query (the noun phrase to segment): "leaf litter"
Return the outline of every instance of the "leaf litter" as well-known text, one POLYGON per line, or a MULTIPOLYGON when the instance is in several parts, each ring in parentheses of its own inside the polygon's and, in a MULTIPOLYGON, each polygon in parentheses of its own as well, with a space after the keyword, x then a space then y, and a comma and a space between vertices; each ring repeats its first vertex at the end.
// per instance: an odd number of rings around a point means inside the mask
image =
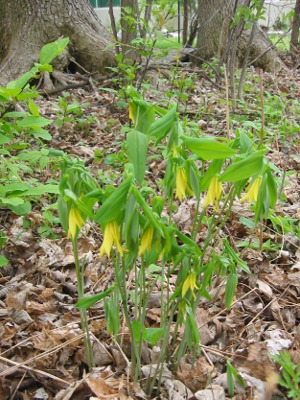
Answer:
MULTIPOLYGON (((51 400, 84 399, 148 399, 140 385, 130 379, 130 339, 125 327, 121 327, 122 347, 107 333, 103 302, 98 303, 90 309, 89 320, 96 366, 91 372, 87 371, 79 314, 76 308, 76 280, 72 248, 59 226, 54 226, 55 237, 42 237, 37 233, 41 223, 41 210, 38 205, 25 218, 31 222, 28 229, 24 229, 24 217, 19 217, 3 208, 0 210, 2 228, 9 239, 2 253, 10 262, 1 270, 0 283, 0 399, 47 399, 51 400)), ((227 310, 224 302, 225 284, 220 276, 215 278, 210 293, 214 301, 202 299, 196 314, 196 320, 201 340, 201 354, 194 363, 188 353, 182 360, 176 373, 171 372, 167 364, 163 373, 161 394, 151 398, 164 399, 210 399, 219 400, 229 398, 225 366, 227 356, 245 381, 245 388, 237 384, 234 399, 282 399, 286 396, 276 384, 276 367, 269 355, 285 349, 290 351, 295 362, 299 362, 300 342, 299 320, 300 270, 300 238, 284 230, 283 223, 289 219, 299 223, 300 198, 299 171, 299 130, 270 142, 270 158, 274 165, 286 172, 286 178, 283 187, 285 201, 279 202, 275 209, 279 218, 275 229, 276 220, 264 227, 262 252, 256 245, 252 230, 244 223, 251 215, 245 205, 235 203, 229 218, 220 235, 229 239, 251 270, 251 275, 240 272, 237 290, 231 307, 227 310)), ((71 97, 89 105, 84 108, 84 116, 93 117, 80 124, 74 120, 65 124, 61 129, 52 124, 53 147, 82 158, 95 174, 100 169, 108 181, 112 174, 116 180, 120 173, 118 166, 124 161, 117 158, 125 137, 120 128, 128 121, 127 110, 117 107, 113 93, 101 91, 96 95, 83 89, 71 90, 71 97), (97 159, 94 150, 104 156, 97 159)), ((188 100, 178 108, 204 132, 219 137, 226 133, 226 110, 223 93, 196 70, 186 72, 184 68, 180 73, 193 79, 194 85, 189 90, 188 100)), ((113 280, 113 269, 106 257, 98 257, 102 238, 96 227, 87 225, 79 239, 79 255, 86 262, 85 277, 85 294, 104 292, 113 280)), ((270 74, 265 74, 265 84, 268 92, 281 98, 287 97, 296 99, 300 92, 300 76, 298 70, 291 75, 283 74, 275 78, 270 74)), ((196 206, 194 200, 187 200, 179 206, 172 218, 186 235, 191 231, 191 220, 196 206)), ((150 327, 158 327, 160 322, 161 286, 157 284, 148 300, 146 321, 150 327)), ((152 374, 157 348, 149 349, 145 343, 142 360, 142 372, 145 379, 152 374)), ((165 164, 163 159, 155 158, 150 162, 148 174, 154 185, 162 177, 165 164)), ((159 100, 158 90, 165 90, 169 83, 159 79, 159 71, 151 72, 149 79, 155 82, 156 91, 147 94, 152 101, 159 100)), ((42 115, 54 117, 57 98, 37 100, 42 115)), ((254 106, 246 110, 238 109, 235 116, 248 114, 247 120, 256 120, 258 111, 254 106)), ((200 246, 206 235, 204 226, 196 236, 200 246)), ((300 124, 291 111, 289 118, 300 124)), ((183 333, 180 329, 177 336, 180 342, 183 333)), ((176 277, 170 279, 170 291, 176 277)), ((211 245, 220 247, 220 241, 211 245)), ((253 77, 258 73, 252 70, 253 77)))

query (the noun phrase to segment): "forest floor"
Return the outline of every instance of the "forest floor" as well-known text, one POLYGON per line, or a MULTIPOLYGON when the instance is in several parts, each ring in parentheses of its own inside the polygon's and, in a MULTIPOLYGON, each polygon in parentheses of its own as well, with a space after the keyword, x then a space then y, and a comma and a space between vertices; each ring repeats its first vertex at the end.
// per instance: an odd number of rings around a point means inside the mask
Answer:
MULTIPOLYGON (((193 366, 188 356, 184 357, 176 373, 166 367, 161 394, 147 397, 142 388, 142 382, 133 384, 129 371, 128 348, 130 344, 126 335, 125 327, 121 327, 122 347, 107 333, 103 302, 99 302, 89 310, 89 320, 96 366, 92 373, 87 370, 78 310, 74 306, 77 300, 77 287, 72 246, 59 224, 45 219, 45 212, 51 205, 51 198, 46 196, 42 202, 38 201, 27 216, 19 216, 2 207, 0 211, 1 228, 8 238, 2 252, 9 262, 0 272, 0 399, 44 399, 53 400, 114 399, 220 399, 230 398, 227 391, 226 362, 227 357, 244 379, 245 387, 237 385, 233 399, 286 399, 286 389, 276 384, 279 368, 268 355, 287 349, 294 363, 300 365, 300 231, 299 227, 300 211, 300 70, 276 75, 264 73, 263 82, 265 93, 265 143, 269 150, 268 157, 275 167, 274 172, 282 190, 272 219, 265 221, 261 232, 262 250, 258 243, 256 229, 244 223, 252 214, 247 204, 235 203, 222 231, 251 270, 251 276, 239 271, 239 282, 232 306, 228 310, 224 304, 224 288, 220 277, 215 278, 210 293, 215 301, 201 300, 196 318, 201 340, 201 353, 193 366)), ((128 108, 119 106, 116 94, 100 89, 96 91, 79 88, 69 90, 68 102, 79 101, 83 114, 66 121, 60 129, 53 123, 50 129, 52 136, 51 147, 80 157, 96 176, 116 181, 126 160, 123 153, 124 137, 122 126, 129 123, 128 108)), ((165 102, 167 92, 172 99, 179 99, 179 110, 182 117, 194 122, 201 132, 219 137, 228 135, 224 84, 217 85, 209 71, 179 66, 171 79, 171 68, 152 69, 148 77, 150 84, 145 98, 153 102, 165 102)), ((85 294, 98 293, 108 288, 113 280, 113 268, 106 256, 98 256, 103 237, 92 224, 88 224, 79 239, 79 254, 86 259, 85 280, 85 294)), ((252 69, 247 74, 244 102, 239 104, 234 112, 230 111, 230 134, 233 138, 237 129, 245 129, 255 137, 259 133, 261 118, 259 71, 252 69)), ((191 198, 178 205, 173 218, 185 233, 191 230, 190 215, 195 204, 191 198)), ((160 326, 160 287, 154 287, 147 308, 147 320, 150 326, 160 326)), ((59 117, 57 113, 58 95, 36 100, 43 116, 55 119, 59 117)), ((160 179, 165 165, 162 156, 152 160, 147 177, 154 182, 160 179)), ((58 178, 59 172, 47 168, 41 175, 36 169, 34 177, 45 181, 54 174, 53 178, 58 178)), ((143 368, 150 364, 154 350, 146 346, 143 356, 143 368)))

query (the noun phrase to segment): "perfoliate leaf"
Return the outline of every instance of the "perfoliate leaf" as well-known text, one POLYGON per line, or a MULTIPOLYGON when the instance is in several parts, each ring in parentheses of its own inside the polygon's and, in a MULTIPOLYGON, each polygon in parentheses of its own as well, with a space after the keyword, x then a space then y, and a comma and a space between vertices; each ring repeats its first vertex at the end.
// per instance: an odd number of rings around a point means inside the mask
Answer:
POLYGON ((176 121, 177 120, 176 111, 176 107, 174 107, 168 111, 164 116, 156 121, 152 124, 148 134, 150 137, 155 136, 158 140, 158 141, 162 140, 170 131, 173 125, 176 121))
POLYGON ((245 158, 240 161, 235 162, 227 167, 223 173, 219 177, 219 181, 224 182, 234 182, 245 179, 249 178, 251 176, 255 176, 260 172, 262 168, 264 163, 264 158, 265 152, 266 151, 262 150, 251 154, 245 158))
POLYGON ((164 237, 164 233, 161 226, 158 221, 157 217, 156 216, 148 205, 147 203, 139 191, 136 187, 133 187, 133 192, 137 201, 151 224, 155 227, 156 231, 163 237, 164 237))
POLYGON ((133 164, 134 168, 135 177, 140 184, 141 184, 145 174, 147 154, 148 142, 146 135, 136 130, 132 129, 127 134, 127 150, 129 161, 133 164))
POLYGON ((213 138, 208 137, 198 138, 193 138, 182 136, 181 138, 186 147, 187 147, 193 152, 204 160, 223 159, 230 157, 236 154, 234 150, 227 145, 219 142, 213 138))
POLYGON ((121 210, 123 210, 128 192, 131 185, 132 180, 133 179, 129 178, 121 184, 104 202, 100 207, 95 216, 95 222, 105 224, 110 221, 116 220, 121 210))
POLYGON ((268 168, 267 167, 266 174, 266 182, 267 190, 269 198, 269 203, 271 207, 274 207, 276 204, 278 195, 277 194, 277 189, 275 180, 273 175, 272 174, 270 169, 268 168))

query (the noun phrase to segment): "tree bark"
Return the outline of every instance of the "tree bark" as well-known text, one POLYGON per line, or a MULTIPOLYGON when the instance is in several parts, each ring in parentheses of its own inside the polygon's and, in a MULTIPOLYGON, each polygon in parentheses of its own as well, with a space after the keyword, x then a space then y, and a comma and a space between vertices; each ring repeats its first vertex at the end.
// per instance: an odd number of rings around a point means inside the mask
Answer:
POLYGON ((133 62, 137 61, 139 55, 135 45, 131 42, 137 38, 138 27, 137 22, 138 16, 139 18, 138 4, 137 0, 121 0, 121 18, 122 40, 122 52, 125 60, 133 62))
POLYGON ((299 40, 300 20, 300 0, 296 0, 296 2, 294 10, 294 14, 292 24, 291 40, 290 45, 290 50, 292 53, 300 51, 299 50, 299 40))
MULTIPOLYGON (((234 4, 234 0, 198 0, 199 24, 199 28, 197 40, 197 50, 194 57, 206 60, 213 58, 221 59, 225 49, 230 30, 230 25, 232 21, 232 15, 234 4)), ((252 42, 249 57, 249 61, 254 60, 254 65, 269 71, 275 71, 284 67, 284 66, 278 55, 277 51, 273 49, 271 43, 263 31, 258 27, 252 42)), ((241 64, 245 54, 249 40, 251 30, 243 30, 238 40, 237 47, 237 61, 241 64)), ((244 1, 240 0, 238 4, 243 6, 244 1)))
POLYGON ((115 61, 112 49, 107 50, 108 46, 113 44, 109 35, 97 17, 88 0, 0 0, 0 84, 4 85, 9 81, 16 78, 31 68, 34 63, 38 61, 40 51, 42 46, 57 39, 62 36, 71 38, 68 50, 70 57, 86 70, 92 73, 96 72, 102 74, 108 66, 114 65, 115 61))
POLYGON ((187 43, 188 39, 188 31, 189 13, 188 0, 183 0, 183 29, 182 38, 184 47, 187 43))

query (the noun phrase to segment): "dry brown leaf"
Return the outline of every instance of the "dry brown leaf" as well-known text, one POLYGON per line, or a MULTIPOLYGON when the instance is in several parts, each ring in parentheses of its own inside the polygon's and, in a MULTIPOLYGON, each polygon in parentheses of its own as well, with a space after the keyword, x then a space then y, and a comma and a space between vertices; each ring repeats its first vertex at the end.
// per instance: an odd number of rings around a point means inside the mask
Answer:
POLYGON ((211 380, 213 374, 214 368, 211 364, 208 363, 204 357, 199 357, 193 366, 188 356, 184 356, 181 361, 178 370, 176 374, 177 378, 181 381, 193 392, 203 389, 206 387, 208 381, 211 380))

